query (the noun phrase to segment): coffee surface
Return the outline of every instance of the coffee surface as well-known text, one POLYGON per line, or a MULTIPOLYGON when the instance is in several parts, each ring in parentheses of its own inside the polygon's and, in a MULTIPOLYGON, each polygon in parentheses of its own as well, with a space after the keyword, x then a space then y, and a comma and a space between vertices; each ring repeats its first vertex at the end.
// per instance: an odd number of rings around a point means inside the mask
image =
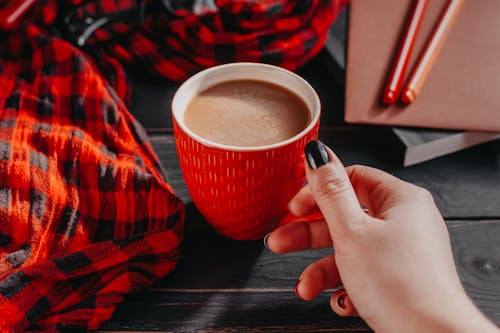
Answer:
POLYGON ((226 145, 242 147, 261 146, 268 145, 284 141, 300 133, 310 123, 310 114, 304 101, 292 91, 277 85, 261 81, 251 80, 236 80, 221 83, 204 90, 192 99, 184 113, 183 120, 186 127, 199 136, 213 142, 226 145))

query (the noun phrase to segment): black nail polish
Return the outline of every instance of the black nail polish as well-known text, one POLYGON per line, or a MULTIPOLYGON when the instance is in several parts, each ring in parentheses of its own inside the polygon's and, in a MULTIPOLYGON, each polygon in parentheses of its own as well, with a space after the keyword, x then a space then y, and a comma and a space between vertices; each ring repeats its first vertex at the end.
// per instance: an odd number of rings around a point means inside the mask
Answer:
POLYGON ((343 294, 338 297, 337 302, 339 306, 339 307, 344 309, 346 308, 345 299, 346 295, 344 294, 343 294))
POLYGON ((305 147, 305 155, 309 165, 311 169, 315 169, 321 167, 331 161, 324 145, 320 140, 316 140, 308 143, 305 147))

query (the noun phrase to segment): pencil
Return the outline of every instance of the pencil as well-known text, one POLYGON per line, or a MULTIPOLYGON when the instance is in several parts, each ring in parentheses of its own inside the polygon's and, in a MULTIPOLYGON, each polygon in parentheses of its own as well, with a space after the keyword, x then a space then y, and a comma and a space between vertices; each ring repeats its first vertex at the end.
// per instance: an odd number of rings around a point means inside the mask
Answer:
POLYGON ((388 80, 384 89, 382 99, 384 103, 389 106, 395 103, 399 96, 411 53, 421 24, 428 1, 426 0, 414 0, 406 27, 399 46, 396 57, 393 63, 388 80))
POLYGON ((412 103, 419 94, 423 86, 423 84, 433 65, 457 16, 463 3, 463 0, 449 0, 434 28, 432 35, 428 40, 423 52, 420 56, 417 64, 409 79, 401 97, 401 101, 406 104, 412 103))

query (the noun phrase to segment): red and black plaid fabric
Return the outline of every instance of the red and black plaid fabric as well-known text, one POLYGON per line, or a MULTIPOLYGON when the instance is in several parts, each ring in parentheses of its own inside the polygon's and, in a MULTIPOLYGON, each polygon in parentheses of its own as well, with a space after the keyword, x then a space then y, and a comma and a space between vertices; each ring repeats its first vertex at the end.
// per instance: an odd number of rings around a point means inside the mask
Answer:
POLYGON ((127 294, 141 289, 166 276, 179 260, 179 244, 182 238, 184 212, 182 204, 173 194, 145 133, 80 50, 65 41, 52 37, 34 25, 29 25, 9 34, 3 34, 0 49, 0 332, 93 330, 110 317, 116 305, 127 294))
MULTIPOLYGON (((124 69, 150 75, 160 76, 170 80, 182 80, 204 68, 224 63, 240 61, 261 62, 274 64, 294 71, 317 54, 324 45, 330 26, 348 0, 164 0, 141 1, 137 0, 101 0, 86 2, 79 0, 65 0, 66 8, 68 3, 72 5, 59 19, 62 30, 67 30, 66 36, 82 47, 96 62, 104 75, 121 98, 127 100, 129 92, 124 69)), ((39 21, 53 23, 58 8, 52 0, 44 0, 47 4, 38 12, 39 21)))
POLYGON ((294 70, 321 50, 329 26, 344 4, 345 0, 284 0, 148 1, 144 3, 132 0, 68 1, 41 0, 15 31, 0 32, 0 326, 1 332, 42 331, 93 331, 108 319, 124 295, 137 291, 166 276, 178 262, 184 215, 182 203, 174 196, 144 131, 127 110, 124 102, 129 94, 125 70, 154 74, 173 80, 181 80, 203 68, 226 62, 249 61, 273 63, 294 70))

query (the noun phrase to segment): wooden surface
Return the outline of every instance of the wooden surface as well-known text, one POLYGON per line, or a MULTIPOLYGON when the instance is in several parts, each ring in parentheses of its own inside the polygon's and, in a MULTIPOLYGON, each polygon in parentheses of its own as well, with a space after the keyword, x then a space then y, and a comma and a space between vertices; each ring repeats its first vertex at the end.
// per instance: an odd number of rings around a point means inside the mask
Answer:
MULTIPOLYGON (((102 327, 102 332, 213 332, 371 332, 360 318, 339 318, 329 309, 329 293, 325 292, 312 302, 301 301, 294 294, 293 289, 297 278, 307 265, 327 254, 331 250, 307 251, 285 255, 276 255, 265 249, 261 241, 235 241, 227 239, 213 232, 191 202, 180 172, 173 138, 170 131, 169 104, 177 85, 137 79, 131 110, 150 131, 152 143, 164 166, 177 195, 185 202, 187 211, 185 234, 181 261, 173 273, 149 289, 127 298, 117 309, 111 320, 102 327)), ((485 314, 500 326, 500 143, 490 143, 405 169, 395 161, 391 152, 396 141, 387 129, 376 127, 351 127, 343 124, 343 91, 336 76, 325 71, 324 55, 320 55, 299 72, 318 90, 323 106, 321 139, 335 150, 346 165, 363 164, 374 166, 392 173, 401 178, 427 188, 432 192, 439 208, 445 218, 450 234, 454 256, 461 279, 469 295, 485 314)))
MULTIPOLYGON (((349 331, 364 332, 369 330, 362 320, 355 318, 338 318, 329 309, 327 291, 313 302, 305 302, 294 297, 293 288, 297 277, 308 264, 327 254, 330 250, 308 251, 286 255, 276 255, 265 249, 260 241, 241 242, 229 240, 214 233, 190 201, 177 161, 173 137, 169 134, 151 136, 152 142, 167 171, 172 186, 187 205, 186 233, 182 259, 175 271, 167 278, 148 290, 130 297, 119 307, 111 321, 104 325, 102 331, 212 331, 256 332, 279 331, 349 331)), ((485 145, 417 166, 403 169, 386 158, 390 138, 385 138, 383 129, 338 127, 321 132, 322 141, 335 148, 346 164, 361 163, 379 167, 427 188, 432 192, 442 213, 446 217, 459 274, 468 293, 485 314, 500 325, 500 171, 497 144, 485 145)))
MULTIPOLYGON (((308 251, 286 255, 276 255, 264 248, 261 241, 232 241, 216 234, 204 221, 191 202, 183 182, 176 157, 174 141, 170 134, 152 136, 152 142, 166 169, 176 193, 187 203, 186 236, 182 250, 183 256, 177 268, 171 275, 148 290, 130 297, 120 305, 112 319, 103 326, 102 331, 213 331, 250 332, 285 331, 301 332, 316 331, 370 331, 363 321, 357 318, 339 318, 329 310, 328 291, 312 302, 304 302, 295 297, 293 290, 297 277, 308 264, 327 254, 330 250, 308 251)), ((485 314, 498 325, 500 321, 500 216, 499 193, 500 169, 496 144, 485 145, 414 167, 404 169, 386 160, 386 148, 389 143, 381 129, 365 128, 340 128, 325 131, 321 133, 323 142, 334 147, 346 164, 359 163, 380 167, 400 177, 428 188, 433 194, 447 221, 459 274, 468 293, 485 314)))

